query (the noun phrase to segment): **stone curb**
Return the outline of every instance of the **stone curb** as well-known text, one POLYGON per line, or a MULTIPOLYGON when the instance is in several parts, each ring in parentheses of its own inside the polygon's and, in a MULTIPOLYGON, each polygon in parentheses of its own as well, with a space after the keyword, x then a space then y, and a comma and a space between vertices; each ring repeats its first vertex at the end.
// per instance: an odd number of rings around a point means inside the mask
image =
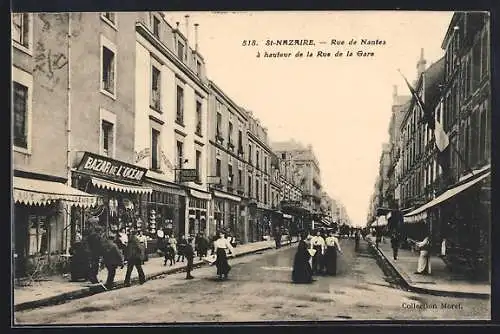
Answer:
MULTIPOLYGON (((67 292, 54 296, 32 301, 21 303, 14 306, 14 311, 22 311, 42 307, 50 306, 64 303, 68 301, 78 299, 100 293, 107 292, 99 285, 95 286, 85 287, 75 291, 67 292)), ((185 271, 186 267, 185 265, 181 266, 181 267, 163 270, 163 271, 150 274, 146 274, 146 280, 153 280, 162 278, 166 276, 185 271)), ((235 254, 234 258, 240 257, 272 249, 277 249, 273 246, 264 246, 264 247, 249 251, 235 254)), ((198 260, 194 262, 194 269, 209 265, 206 262, 198 260)), ((114 286, 113 291, 118 289, 125 288, 124 281, 117 281, 114 286)), ((131 278, 131 286, 139 283, 138 277, 131 278)), ((283 245, 281 249, 292 245, 298 241, 295 241, 290 244, 283 245)))
POLYGON ((403 283, 403 287, 409 291, 420 293, 433 295, 440 296, 464 298, 490 299, 490 294, 486 293, 472 292, 457 291, 441 290, 433 288, 427 288, 416 286, 410 283, 410 281, 405 273, 391 262, 383 252, 378 249, 372 241, 366 240, 369 245, 375 252, 378 256, 386 265, 390 266, 392 270, 399 276, 399 280, 403 283))

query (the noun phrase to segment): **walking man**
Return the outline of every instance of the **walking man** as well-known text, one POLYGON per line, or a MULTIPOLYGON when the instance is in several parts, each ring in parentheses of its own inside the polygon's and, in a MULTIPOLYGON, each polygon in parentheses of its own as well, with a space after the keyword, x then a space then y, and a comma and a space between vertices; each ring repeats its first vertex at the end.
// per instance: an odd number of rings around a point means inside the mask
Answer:
POLYGON ((394 231, 391 237, 391 245, 393 252, 393 259, 396 260, 397 260, 398 255, 399 243, 399 237, 397 233, 395 232, 394 231))
POLYGON ((193 260, 195 255, 192 244, 192 239, 190 238, 185 246, 184 251, 184 255, 187 261, 186 274, 186 279, 191 279, 195 278, 191 275, 191 272, 193 268, 193 260))
POLYGON ((125 279, 125 286, 130 286, 131 273, 134 267, 136 268, 139 276, 139 281, 141 285, 146 281, 144 272, 142 266, 142 253, 141 249, 140 242, 137 236, 137 231, 133 230, 129 239, 126 251, 128 261, 127 264, 127 269, 125 279))
POLYGON ((109 290, 113 288, 116 271, 117 267, 120 266, 123 268, 123 260, 122 255, 118 247, 113 240, 115 239, 112 236, 107 238, 109 239, 105 241, 103 247, 103 262, 108 272, 107 281, 106 279, 105 287, 109 290))

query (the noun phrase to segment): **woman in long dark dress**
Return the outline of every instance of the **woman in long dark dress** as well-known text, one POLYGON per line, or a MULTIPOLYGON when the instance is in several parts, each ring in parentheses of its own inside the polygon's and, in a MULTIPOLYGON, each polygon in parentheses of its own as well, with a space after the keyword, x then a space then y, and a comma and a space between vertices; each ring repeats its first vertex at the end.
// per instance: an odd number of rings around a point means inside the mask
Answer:
POLYGON ((301 239, 299 242, 296 254, 295 254, 293 270, 292 275, 292 279, 294 283, 312 283, 312 270, 311 266, 309 262, 310 257, 311 257, 308 251, 308 247, 305 241, 306 237, 303 235, 301 235, 301 239))

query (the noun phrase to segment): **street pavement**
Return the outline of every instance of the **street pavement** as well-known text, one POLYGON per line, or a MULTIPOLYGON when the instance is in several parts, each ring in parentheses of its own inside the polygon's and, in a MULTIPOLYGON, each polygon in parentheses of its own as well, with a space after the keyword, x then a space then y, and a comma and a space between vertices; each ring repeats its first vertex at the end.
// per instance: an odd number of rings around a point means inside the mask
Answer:
POLYGON ((431 296, 402 290, 391 277, 387 277, 377 263, 366 242, 362 240, 360 252, 354 252, 354 241, 345 239, 340 241, 345 255, 339 255, 338 273, 336 277, 317 276, 312 284, 298 285, 291 283, 291 271, 296 247, 268 251, 229 260, 232 267, 228 281, 216 281, 216 268, 212 266, 202 267, 193 272, 195 279, 185 280, 185 273, 173 274, 157 280, 151 280, 142 285, 107 292, 59 305, 24 311, 15 312, 15 324, 90 324, 212 322, 292 321, 397 320, 490 320, 490 302, 485 300, 431 296), (441 308, 442 304, 447 304, 448 308, 441 308))

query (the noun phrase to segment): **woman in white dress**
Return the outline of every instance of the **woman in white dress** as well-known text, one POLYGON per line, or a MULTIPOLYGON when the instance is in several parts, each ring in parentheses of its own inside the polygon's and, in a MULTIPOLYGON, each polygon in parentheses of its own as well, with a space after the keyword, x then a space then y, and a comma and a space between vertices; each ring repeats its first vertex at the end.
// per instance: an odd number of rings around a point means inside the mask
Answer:
POLYGON ((220 231, 218 239, 214 241, 214 246, 215 252, 217 257, 215 262, 217 269, 217 274, 219 279, 227 279, 229 271, 230 271, 231 267, 228 263, 227 258, 227 249, 233 254, 234 250, 230 242, 225 238, 225 233, 220 231))
POLYGON ((418 261, 417 272, 416 270, 415 274, 420 274, 424 275, 431 274, 430 251, 431 242, 429 236, 426 236, 422 242, 416 242, 416 246, 420 251, 420 255, 418 261))

